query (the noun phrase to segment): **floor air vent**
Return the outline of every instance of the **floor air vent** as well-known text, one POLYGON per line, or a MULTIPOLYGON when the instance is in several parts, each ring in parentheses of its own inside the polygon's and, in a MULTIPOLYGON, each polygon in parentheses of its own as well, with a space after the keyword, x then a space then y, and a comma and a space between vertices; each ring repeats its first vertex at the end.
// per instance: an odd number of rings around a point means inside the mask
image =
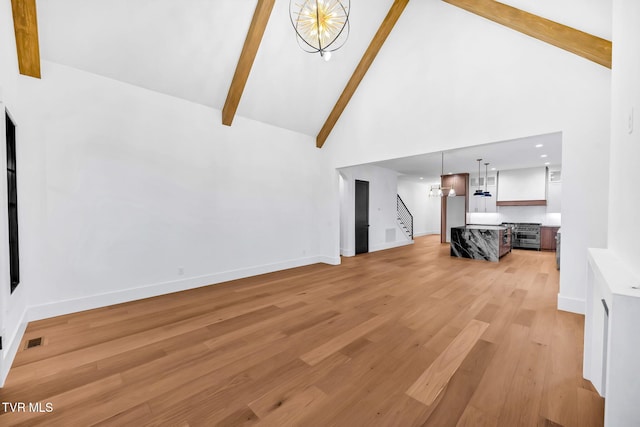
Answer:
POLYGON ((42 337, 37 337, 39 338, 36 338, 28 340, 25 348, 28 349, 35 347, 41 346, 43 341, 42 337))

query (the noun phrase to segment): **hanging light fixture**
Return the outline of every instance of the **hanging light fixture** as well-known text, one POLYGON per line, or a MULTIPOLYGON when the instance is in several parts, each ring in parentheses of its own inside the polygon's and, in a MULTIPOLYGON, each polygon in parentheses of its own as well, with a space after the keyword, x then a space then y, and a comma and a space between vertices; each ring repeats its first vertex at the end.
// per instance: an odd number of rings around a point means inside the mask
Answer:
POLYGON ((483 192, 483 196, 486 197, 492 197, 491 193, 487 190, 488 180, 488 167, 489 163, 484 163, 485 165, 485 191, 483 192))
POLYGON ((478 187, 475 191, 473 195, 474 196, 484 197, 484 193, 480 187, 480 173, 481 175, 480 169, 481 165, 480 164, 482 160, 483 159, 477 159, 478 165, 478 171, 479 169, 478 176, 478 187))
POLYGON ((349 21, 350 5, 350 0, 297 0, 294 4, 294 0, 290 0, 290 19, 296 33, 296 38, 299 45, 303 50, 309 53, 319 53, 327 62, 331 57, 331 53, 344 45, 348 38, 350 27, 349 21))
POLYGON ((453 179, 453 183, 449 191, 448 196, 449 197, 455 197, 457 195, 454 188, 455 184, 455 180, 456 178, 454 174, 453 179))

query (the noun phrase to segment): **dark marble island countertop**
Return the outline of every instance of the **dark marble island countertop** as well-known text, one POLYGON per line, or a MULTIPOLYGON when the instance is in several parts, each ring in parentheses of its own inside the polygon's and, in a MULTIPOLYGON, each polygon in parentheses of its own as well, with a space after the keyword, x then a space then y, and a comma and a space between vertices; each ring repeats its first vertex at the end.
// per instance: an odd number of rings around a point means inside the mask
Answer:
POLYGON ((466 225, 466 226, 451 227, 451 256, 496 262, 511 249, 511 232, 508 227, 497 225, 466 225))

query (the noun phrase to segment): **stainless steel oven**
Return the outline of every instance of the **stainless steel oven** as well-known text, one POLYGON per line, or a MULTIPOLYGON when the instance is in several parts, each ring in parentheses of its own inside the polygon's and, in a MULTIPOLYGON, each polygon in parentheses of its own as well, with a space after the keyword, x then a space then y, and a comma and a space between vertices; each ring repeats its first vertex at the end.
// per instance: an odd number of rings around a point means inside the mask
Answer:
MULTIPOLYGON (((512 223, 513 230, 512 243, 514 248, 520 248, 540 250, 540 231, 541 223, 512 223)), ((502 223, 506 226, 510 226, 510 223, 502 223)))

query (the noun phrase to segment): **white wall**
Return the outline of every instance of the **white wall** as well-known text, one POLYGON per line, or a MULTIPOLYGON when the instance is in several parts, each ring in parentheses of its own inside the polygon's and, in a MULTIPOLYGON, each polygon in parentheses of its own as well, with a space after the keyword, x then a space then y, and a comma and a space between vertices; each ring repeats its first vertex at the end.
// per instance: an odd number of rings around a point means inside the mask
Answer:
POLYGON ((612 78, 610 174, 608 251, 594 251, 590 277, 593 288, 593 308, 588 311, 585 326, 585 377, 598 382, 599 376, 593 372, 600 369, 598 356, 593 354, 593 350, 600 350, 603 334, 597 332, 601 324, 595 323, 603 317, 602 306, 598 303, 600 296, 608 300, 610 309, 608 344, 608 360, 606 384, 606 396, 604 421, 606 426, 625 427, 638 426, 637 396, 640 392, 637 369, 638 353, 640 349, 637 330, 638 309, 637 296, 629 293, 628 287, 640 281, 640 231, 637 226, 637 217, 640 210, 640 198, 635 192, 640 154, 640 80, 640 3, 636 0, 613 0, 613 57, 612 78), (616 295, 607 297, 613 291, 616 295))
POLYGON ((30 210, 41 202, 42 192, 38 189, 41 175, 42 159, 30 157, 40 149, 38 144, 27 144, 25 138, 29 131, 22 124, 22 115, 18 108, 17 81, 30 78, 19 77, 15 45, 11 5, 10 0, 0 0, 0 161, 0 334, 3 340, 3 349, 0 353, 0 387, 3 383, 9 369, 25 327, 24 319, 27 303, 27 289, 37 281, 35 272, 39 263, 39 245, 37 237, 39 232, 38 211, 30 210), (8 232, 6 165, 5 109, 9 111, 17 126, 16 130, 18 209, 19 239, 21 282, 11 295, 10 290, 8 232))
POLYGON ((440 197, 428 197, 429 191, 431 186, 440 186, 439 179, 432 180, 428 179, 424 181, 416 182, 415 178, 409 179, 398 177, 398 193, 403 200, 414 217, 414 236, 420 236, 432 234, 440 234, 441 202, 440 197))
POLYGON ((562 226, 561 213, 548 213, 544 206, 504 206, 498 208, 499 211, 495 213, 469 213, 466 221, 470 224, 489 224, 497 225, 506 222, 540 223, 545 226, 562 226))
POLYGON ((640 276, 640 244, 640 229, 637 225, 637 218, 640 211, 640 198, 635 191, 638 174, 638 159, 640 159, 640 82, 638 78, 640 71, 640 3, 634 0, 614 0, 613 61, 611 132, 612 136, 610 167, 609 227, 610 231, 608 246, 628 267, 636 276, 640 276), (633 108, 633 129, 631 133, 629 127, 629 116, 633 108))
POLYGON ((22 123, 25 128, 43 129, 42 134, 25 136, 24 144, 35 144, 39 138, 46 161, 44 224, 39 241, 46 251, 46 260, 38 270, 46 279, 29 287, 30 318, 38 318, 193 287, 284 268, 318 262, 339 263, 336 238, 333 248, 320 247, 318 236, 322 226, 337 227, 337 221, 315 205, 332 199, 333 194, 327 183, 338 182, 310 137, 237 117, 232 128, 220 125, 220 111, 44 61, 43 80, 20 84, 22 103, 31 112, 22 123))
POLYGON ((429 1, 411 2, 334 129, 323 149, 331 150, 335 166, 346 166, 554 132, 563 132, 563 198, 562 203, 563 247, 559 308, 584 313, 587 248, 605 246, 607 238, 607 224, 610 82, 610 70, 584 59, 466 12, 443 2, 429 1), (405 57, 424 57, 424 67, 405 67, 405 57), (415 35, 415 28, 420 28, 420 38, 415 35), (598 171, 598 179, 593 179, 594 171, 598 171))
POLYGON ((344 227, 341 237, 341 254, 345 256, 355 256, 355 180, 369 181, 369 252, 391 248, 412 243, 402 231, 397 222, 397 194, 398 189, 396 172, 385 168, 371 165, 364 165, 340 169, 339 171, 344 180, 343 192, 341 196, 341 216, 344 227), (391 235, 391 239, 387 233, 391 235))

